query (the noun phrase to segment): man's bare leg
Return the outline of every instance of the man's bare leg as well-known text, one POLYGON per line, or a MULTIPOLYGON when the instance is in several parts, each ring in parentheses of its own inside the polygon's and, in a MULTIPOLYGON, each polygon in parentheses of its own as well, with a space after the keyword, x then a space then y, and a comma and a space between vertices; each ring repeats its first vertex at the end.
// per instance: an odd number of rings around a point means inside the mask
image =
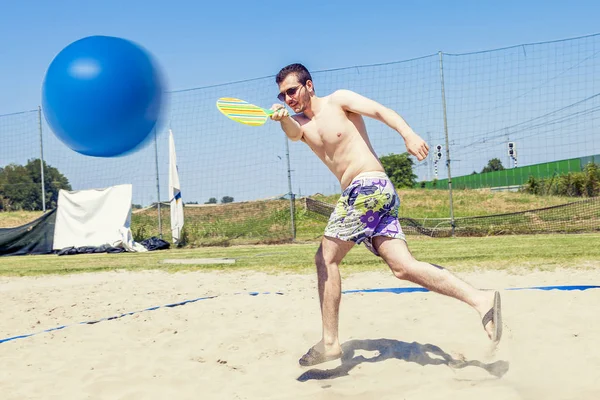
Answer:
POLYGON ((341 296, 341 280, 339 270, 339 265, 344 257, 354 245, 354 243, 325 236, 315 256, 315 262, 317 271, 318 283, 318 288, 322 319, 322 339, 305 354, 300 360, 300 364, 306 366, 341 357, 341 347, 339 341, 338 329, 339 325, 339 308, 341 296))
MULTIPOLYGON (((494 293, 477 289, 457 277, 442 267, 419 261, 414 258, 403 240, 384 237, 374 237, 373 244, 397 278, 413 282, 430 290, 463 301, 471 306, 483 317, 492 306, 494 302, 494 293)), ((493 322, 488 322, 484 328, 491 340, 494 328, 493 322)))

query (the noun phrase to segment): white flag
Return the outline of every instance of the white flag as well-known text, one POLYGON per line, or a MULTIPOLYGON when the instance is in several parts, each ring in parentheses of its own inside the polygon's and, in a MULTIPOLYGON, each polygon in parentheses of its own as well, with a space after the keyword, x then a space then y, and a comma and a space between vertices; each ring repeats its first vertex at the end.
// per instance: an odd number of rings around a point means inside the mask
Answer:
POLYGON ((169 182, 170 204, 170 212, 172 237, 175 244, 178 244, 181 238, 181 232, 183 228, 184 222, 183 204, 181 194, 181 190, 178 172, 175 147, 172 131, 169 129, 169 182))

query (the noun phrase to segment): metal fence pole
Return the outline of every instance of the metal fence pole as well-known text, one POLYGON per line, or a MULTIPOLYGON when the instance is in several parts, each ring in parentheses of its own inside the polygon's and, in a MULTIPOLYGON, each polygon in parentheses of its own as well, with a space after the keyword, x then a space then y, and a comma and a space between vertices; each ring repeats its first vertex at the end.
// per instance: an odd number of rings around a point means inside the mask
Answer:
POLYGON ((41 110, 41 106, 38 106, 38 118, 39 126, 40 148, 40 158, 41 180, 42 204, 43 213, 46 211, 45 186, 44 171, 44 162, 43 147, 42 124, 41 110))
POLYGON ((456 236, 455 235, 455 225, 453 207, 452 184, 451 170, 450 163, 451 162, 450 155, 449 140, 448 136, 447 115, 445 92, 444 76, 443 71, 443 60, 442 53, 440 50, 439 55, 440 65, 441 87, 442 105, 443 109, 444 125, 445 136, 446 152, 446 161, 448 176, 449 200, 450 214, 452 233, 452 237, 456 236))
POLYGON ((291 169, 290 158, 288 138, 285 134, 284 136, 286 148, 287 168, 288 183, 288 187, 290 198, 290 204, 291 224, 291 228, 292 240, 295 240, 296 236, 295 219, 295 201, 292 187, 291 174, 291 169))
POLYGON ((156 128, 154 128, 154 132, 155 154, 155 159, 156 177, 157 199, 158 224, 159 233, 159 237, 162 239, 163 236, 162 231, 161 207, 160 194, 159 168, 158 161, 158 152, 157 135, 156 128))

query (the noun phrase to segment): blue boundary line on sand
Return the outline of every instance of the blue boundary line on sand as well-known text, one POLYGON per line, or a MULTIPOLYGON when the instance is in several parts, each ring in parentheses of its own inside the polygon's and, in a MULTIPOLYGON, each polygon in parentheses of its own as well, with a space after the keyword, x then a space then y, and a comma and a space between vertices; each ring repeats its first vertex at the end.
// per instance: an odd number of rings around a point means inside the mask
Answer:
MULTIPOLYGON (((420 287, 401 287, 397 288, 366 289, 350 290, 342 291, 343 294, 358 293, 392 293, 396 294, 418 292, 429 292, 428 289, 420 287)), ((600 288, 600 286, 590 285, 568 285, 564 286, 538 286, 532 287, 510 288, 504 289, 507 290, 559 290, 566 291, 594 289, 600 288)))
POLYGON ((45 333, 63 329, 70 326, 79 325, 90 325, 98 323, 104 321, 112 320, 132 315, 139 313, 148 311, 152 311, 161 308, 170 308, 183 305, 190 303, 196 302, 202 300, 211 299, 219 296, 206 296, 208 297, 203 297, 184 301, 176 303, 168 304, 161 306, 156 306, 136 311, 129 312, 109 317, 102 318, 97 320, 85 321, 69 325, 64 325, 56 327, 33 333, 15 336, 3 339, 0 339, 0 344, 6 342, 10 341, 29 337, 43 333, 45 333))
MULTIPOLYGON (((196 302, 215 298, 220 296, 216 295, 214 296, 207 296, 164 305, 160 306, 155 306, 140 310, 134 311, 90 321, 84 321, 68 325, 63 325, 33 333, 21 335, 0 339, 0 344, 6 342, 29 337, 43 333, 45 333, 63 329, 75 325, 90 325, 105 321, 112 320, 148 311, 152 311, 161 308, 171 308, 196 302)), ((256 296, 260 294, 270 294, 270 292, 248 292, 247 294, 251 296, 256 296)), ((273 294, 284 295, 280 291, 273 294)), ((235 295, 243 294, 240 292, 235 293, 235 295)))
MULTIPOLYGON (((7 342, 30 337, 40 334, 64 329, 70 326, 79 325, 90 325, 105 321, 117 319, 148 311, 152 311, 162 308, 171 308, 205 300, 213 299, 219 297, 219 295, 214 295, 192 299, 160 306, 155 306, 140 310, 120 314, 113 316, 90 321, 85 321, 69 325, 65 325, 59 326, 34 333, 26 334, 0 339, 0 344, 7 342)), ((421 287, 401 287, 397 288, 362 289, 342 291, 342 294, 363 293, 392 293, 397 294, 419 292, 429 292, 429 290, 421 287)), ((541 290, 546 291, 553 290, 570 291, 577 290, 581 291, 591 289, 600 289, 600 286, 592 285, 567 285, 565 286, 542 286, 515 288, 508 288, 504 290, 541 290)), ((257 296, 261 294, 271 294, 271 292, 246 292, 251 296, 257 296)), ((283 292, 275 292, 272 294, 283 295, 283 292)), ((241 292, 237 292, 234 295, 244 294, 241 292)))

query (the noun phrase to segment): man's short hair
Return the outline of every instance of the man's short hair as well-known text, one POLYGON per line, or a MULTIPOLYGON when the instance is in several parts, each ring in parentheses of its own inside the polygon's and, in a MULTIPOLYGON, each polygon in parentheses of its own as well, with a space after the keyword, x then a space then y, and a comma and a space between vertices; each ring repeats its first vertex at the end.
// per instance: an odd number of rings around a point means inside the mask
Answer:
POLYGON ((289 74, 295 74, 300 84, 305 85, 308 80, 312 80, 311 74, 309 72, 306 67, 301 64, 297 63, 292 64, 288 65, 281 69, 277 75, 275 80, 278 85, 286 79, 289 74))

